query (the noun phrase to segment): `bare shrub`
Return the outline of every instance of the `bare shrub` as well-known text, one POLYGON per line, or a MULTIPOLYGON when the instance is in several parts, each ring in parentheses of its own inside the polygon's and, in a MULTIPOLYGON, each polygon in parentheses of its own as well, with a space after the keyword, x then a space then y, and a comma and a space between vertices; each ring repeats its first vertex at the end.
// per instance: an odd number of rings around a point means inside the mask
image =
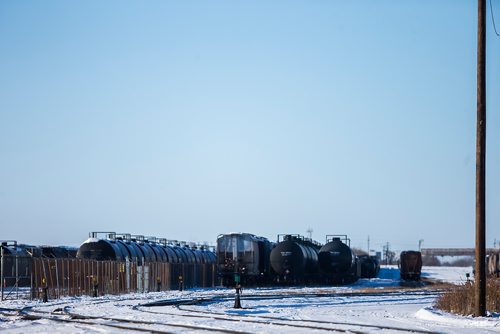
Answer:
MULTIPOLYGON (((473 283, 467 283, 464 285, 458 286, 440 296, 436 302, 435 306, 440 309, 448 312, 463 315, 470 315, 474 314, 475 306, 475 291, 473 283)), ((486 307, 489 312, 500 312, 500 280, 492 279, 487 280, 486 297, 486 307)))

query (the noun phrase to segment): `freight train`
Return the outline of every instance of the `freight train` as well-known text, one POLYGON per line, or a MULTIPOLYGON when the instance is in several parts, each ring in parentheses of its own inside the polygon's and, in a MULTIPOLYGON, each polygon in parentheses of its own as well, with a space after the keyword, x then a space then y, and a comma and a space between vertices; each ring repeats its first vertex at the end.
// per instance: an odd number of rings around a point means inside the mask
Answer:
POLYGON ((248 233, 234 233, 219 235, 217 239, 217 252, 205 245, 198 245, 151 237, 111 232, 91 232, 88 239, 79 248, 19 245, 15 242, 6 242, 2 244, 4 256, 4 277, 6 286, 28 286, 34 282, 36 287, 43 287, 43 277, 53 278, 56 283, 58 278, 61 284, 69 278, 63 275, 76 275, 74 280, 84 274, 84 287, 100 275, 105 275, 106 287, 99 287, 103 291, 121 291, 129 288, 130 284, 154 286, 166 288, 197 286, 216 286, 216 271, 223 286, 234 286, 237 282, 247 286, 276 284, 285 285, 310 284, 348 284, 354 282, 360 277, 374 277, 378 271, 378 264, 370 258, 365 259, 356 257, 352 251, 347 236, 328 236, 324 245, 299 235, 285 234, 278 235, 277 242, 248 233), (96 261, 110 264, 101 266, 105 272, 94 272, 92 262, 66 262, 71 261, 96 261), (33 261, 37 258, 55 260, 47 263, 33 261), (83 268, 71 273, 70 268, 83 268), (63 262, 55 262, 63 259, 68 259, 63 262))
POLYGON ((309 284, 348 284, 356 281, 361 275, 360 264, 351 249, 346 236, 327 236, 327 243, 323 245, 317 242, 299 235, 285 234, 278 235, 277 242, 274 243, 265 238, 246 233, 220 234, 217 240, 217 265, 218 273, 224 286, 233 286, 235 282, 234 276, 243 284, 251 285, 256 284, 275 284, 286 285, 309 284))

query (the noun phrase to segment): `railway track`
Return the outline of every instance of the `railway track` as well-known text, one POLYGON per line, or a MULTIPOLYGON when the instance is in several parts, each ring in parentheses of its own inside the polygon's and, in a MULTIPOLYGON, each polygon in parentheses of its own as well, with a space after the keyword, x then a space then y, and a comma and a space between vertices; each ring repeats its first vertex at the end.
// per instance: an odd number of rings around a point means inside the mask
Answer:
MULTIPOLYGON (((82 314, 69 306, 63 306, 65 302, 42 306, 56 307, 52 312, 28 307, 22 309, 8 308, 0 308, 0 315, 7 317, 17 317, 21 319, 33 321, 43 319, 49 321, 69 324, 73 323, 91 329, 113 328, 117 330, 124 330, 142 332, 159 333, 202 332, 231 333, 240 334, 257 331, 274 332, 287 332, 293 329, 297 332, 313 331, 319 333, 324 332, 364 334, 381 332, 434 334, 435 332, 422 329, 411 329, 394 326, 385 326, 351 322, 330 321, 307 319, 294 319, 272 316, 224 313, 219 311, 213 311, 206 307, 212 304, 232 302, 234 295, 225 291, 202 297, 160 300, 147 303, 128 306, 132 311, 163 315, 162 321, 152 320, 146 320, 146 316, 138 316, 129 312, 125 317, 82 314), (159 306, 171 306, 172 310, 153 310, 159 306), (243 325, 237 331, 233 328, 235 322, 243 325)), ((373 296, 405 297, 412 296, 417 298, 436 295, 442 292, 441 288, 424 288, 420 289, 368 289, 357 291, 332 292, 331 290, 317 290, 309 292, 297 291, 287 291, 287 295, 276 295, 277 290, 266 290, 250 295, 245 295, 244 300, 270 300, 296 298, 333 298, 340 297, 349 298, 373 296)), ((90 305, 109 302, 130 301, 141 299, 132 297, 109 300, 94 300, 90 305)))
MULTIPOLYGON (((182 299, 159 301, 135 306, 134 309, 139 311, 164 315, 177 316, 202 319, 206 318, 219 321, 255 324, 270 326, 283 327, 314 330, 345 333, 367 333, 366 330, 384 332, 389 331, 393 332, 408 333, 437 334, 437 332, 421 329, 411 329, 393 326, 386 326, 349 322, 341 322, 305 319, 293 319, 280 317, 266 316, 259 316, 247 314, 231 314, 207 310, 193 309, 186 308, 189 305, 207 305, 213 303, 220 303, 230 301, 234 297, 226 297, 216 296, 211 298, 208 297, 204 298, 182 299), (150 310, 156 306, 171 306, 176 308, 179 312, 161 312, 150 310)), ((434 296, 443 291, 440 289, 426 289, 422 290, 374 291, 370 292, 312 293, 293 293, 283 296, 272 295, 268 293, 246 296, 244 300, 263 300, 295 298, 315 298, 322 297, 326 298, 339 297, 374 296, 389 295, 396 296, 401 295, 430 296, 434 296)))
POLYGON ((45 320, 63 323, 71 323, 85 325, 90 328, 99 327, 109 327, 124 330, 161 334, 176 333, 180 330, 184 330, 188 332, 197 331, 236 334, 250 334, 250 332, 241 331, 215 327, 185 324, 174 322, 148 321, 115 317, 99 316, 94 316, 81 314, 70 311, 70 307, 66 307, 62 309, 58 308, 52 312, 40 311, 41 310, 24 309, 18 310, 18 316, 25 320, 45 320))
MULTIPOLYGON (((187 332, 197 331, 236 334, 249 334, 253 332, 240 331, 236 330, 198 325, 194 325, 166 322, 136 320, 113 317, 94 316, 84 315, 72 312, 66 308, 61 312, 47 312, 32 310, 21 310, 18 315, 25 320, 46 320, 64 323, 74 323, 87 326, 92 328, 97 327, 109 327, 124 330, 163 334, 170 333, 177 333, 179 329, 189 331, 187 332), (167 329, 172 327, 174 331, 167 329)), ((235 322, 258 324, 263 325, 267 329, 271 326, 275 326, 299 329, 316 330, 340 333, 367 334, 367 332, 358 330, 350 329, 334 328, 309 324, 299 324, 289 323, 268 319, 256 320, 246 319, 246 320, 208 316, 197 316, 184 314, 163 312, 148 312, 164 315, 172 315, 178 317, 192 317, 216 320, 223 320, 227 322, 235 322)))

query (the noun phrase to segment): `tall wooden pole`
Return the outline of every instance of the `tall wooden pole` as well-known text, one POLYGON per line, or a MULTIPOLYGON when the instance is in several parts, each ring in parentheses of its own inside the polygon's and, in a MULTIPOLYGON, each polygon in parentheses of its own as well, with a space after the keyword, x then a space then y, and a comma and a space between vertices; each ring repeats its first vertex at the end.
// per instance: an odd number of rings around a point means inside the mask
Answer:
POLYGON ((486 28, 485 24, 486 8, 486 0, 478 0, 478 36, 477 59, 477 130, 476 153, 476 254, 475 277, 475 316, 486 316, 486 269, 485 262, 486 258, 485 245, 485 179, 486 145, 486 84, 485 75, 486 55, 485 51, 486 45, 486 28))

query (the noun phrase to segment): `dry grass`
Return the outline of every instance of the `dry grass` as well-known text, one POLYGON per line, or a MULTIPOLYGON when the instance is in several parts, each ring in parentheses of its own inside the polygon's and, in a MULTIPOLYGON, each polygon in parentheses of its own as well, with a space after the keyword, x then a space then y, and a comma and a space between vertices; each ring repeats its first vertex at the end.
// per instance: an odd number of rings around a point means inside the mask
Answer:
MULTIPOLYGON (((465 285, 459 286, 443 294, 437 301, 435 306, 440 309, 448 312, 463 315, 470 315, 474 314, 475 304, 475 294, 474 285, 470 283, 466 283, 465 285)), ((487 279, 486 300, 486 309, 490 312, 500 312, 500 280, 496 279, 487 279)))

